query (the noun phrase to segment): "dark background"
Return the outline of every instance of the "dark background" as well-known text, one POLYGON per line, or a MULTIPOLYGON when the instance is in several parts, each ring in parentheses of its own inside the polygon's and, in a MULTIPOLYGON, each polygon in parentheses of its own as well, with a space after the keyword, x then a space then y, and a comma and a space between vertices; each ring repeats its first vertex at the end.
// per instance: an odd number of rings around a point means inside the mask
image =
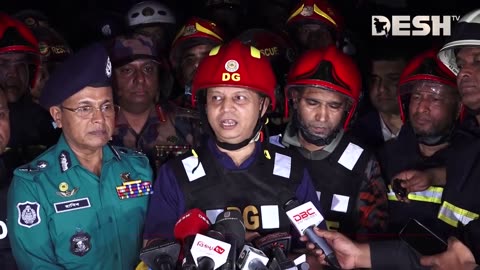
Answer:
MULTIPOLYGON (((43 11, 49 18, 53 27, 63 34, 73 47, 83 35, 88 35, 90 25, 101 19, 103 11, 112 11, 124 16, 131 5, 141 1, 135 0, 1 0, 0 10, 12 14, 23 9, 35 9, 43 11)), ((407 7, 393 9, 377 4, 372 0, 331 0, 330 2, 340 10, 346 21, 349 29, 362 39, 371 39, 371 14, 388 16, 393 14, 398 15, 462 15, 469 11, 479 7, 476 1, 458 0, 454 1, 408 0, 401 1, 391 0, 390 3, 405 2, 407 7)), ((168 3, 176 13, 179 25, 187 18, 202 11, 204 0, 164 0, 159 2, 168 3)), ((249 16, 248 10, 255 10, 258 1, 270 1, 268 0, 243 0, 247 13, 244 24, 248 25, 256 19, 249 16)), ((430 36, 410 39, 414 42, 429 44, 433 40, 430 36)), ((382 38, 376 36, 373 41, 382 38)), ((401 38, 402 43, 408 39, 401 38)), ((293 4, 297 1, 291 0, 293 4)))

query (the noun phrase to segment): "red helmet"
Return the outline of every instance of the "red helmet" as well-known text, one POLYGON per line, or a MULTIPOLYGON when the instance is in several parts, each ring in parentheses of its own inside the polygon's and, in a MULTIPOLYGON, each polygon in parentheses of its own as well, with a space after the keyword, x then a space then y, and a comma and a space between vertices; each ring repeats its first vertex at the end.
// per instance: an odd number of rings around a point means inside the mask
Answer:
POLYGON ((205 57, 199 66, 193 80, 192 89, 192 104, 195 104, 196 97, 199 91, 212 87, 228 86, 235 87, 247 88, 258 92, 269 97, 273 108, 275 108, 275 92, 276 80, 269 61, 259 50, 254 47, 245 45, 238 40, 234 40, 225 45, 215 47, 210 51, 209 56, 205 57))
MULTIPOLYGON (((351 102, 351 106, 344 124, 344 129, 346 129, 354 113, 359 100, 362 85, 360 72, 357 66, 350 56, 347 55, 333 45, 323 49, 316 49, 308 51, 300 56, 291 68, 287 78, 286 93, 286 97, 290 96, 289 92, 292 88, 305 87, 315 87, 341 93, 349 98, 351 102)), ((288 104, 286 104, 286 116, 288 116, 288 104)))
POLYGON ((399 82, 398 94, 397 96, 400 107, 400 112, 402 120, 405 122, 406 117, 405 113, 407 112, 406 107, 409 101, 409 95, 411 92, 414 84, 423 81, 435 82, 449 86, 454 90, 457 88, 456 77, 453 72, 446 67, 437 57, 438 50, 434 49, 431 49, 418 55, 411 60, 404 69, 401 75, 399 82))
POLYGON ((170 56, 170 60, 173 67, 177 67, 179 63, 179 59, 183 51, 189 48, 193 47, 197 45, 210 44, 214 46, 218 45, 223 43, 224 35, 223 31, 213 22, 203 19, 196 17, 191 17, 186 23, 177 34, 172 44, 170 56))
POLYGON ((40 55, 37 41, 29 28, 21 22, 11 17, 4 13, 0 13, 0 54, 7 53, 26 53, 29 57, 28 61, 33 67, 31 71, 33 75, 30 82, 33 88, 36 80, 35 78, 37 74, 40 61, 40 55))
POLYGON ((340 15, 327 1, 323 0, 302 0, 294 9, 291 15, 287 20, 287 26, 291 26, 298 23, 303 23, 324 24, 335 30, 339 32, 343 30, 343 19, 340 15))

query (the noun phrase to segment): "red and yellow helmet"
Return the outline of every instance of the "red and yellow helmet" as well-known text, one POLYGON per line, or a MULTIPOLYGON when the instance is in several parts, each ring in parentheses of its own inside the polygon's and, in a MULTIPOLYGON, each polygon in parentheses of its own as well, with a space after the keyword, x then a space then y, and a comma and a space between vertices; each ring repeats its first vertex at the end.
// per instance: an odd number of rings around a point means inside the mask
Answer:
POLYGON ((213 48, 200 64, 193 80, 192 89, 192 104, 194 104, 199 91, 212 87, 216 87, 227 86, 245 88, 255 91, 270 98, 272 108, 275 108, 275 94, 276 80, 269 61, 257 48, 245 45, 240 40, 233 40, 230 43, 213 48))
POLYGON ((32 88, 36 81, 36 76, 38 72, 40 61, 40 54, 37 40, 36 39, 29 28, 24 24, 18 20, 11 17, 4 13, 0 13, 0 54, 9 53, 25 53, 28 58, 28 63, 33 67, 31 71, 33 76, 30 76, 30 82, 32 88))
POLYGON ((309 23, 316 24, 324 24, 338 32, 342 31, 344 26, 343 18, 340 15, 327 1, 323 0, 302 0, 294 9, 291 15, 287 20, 287 26, 291 26, 298 23, 303 24, 309 23))
POLYGON ((171 63, 174 68, 178 66, 182 52, 190 48, 198 45, 209 44, 215 46, 223 43, 224 38, 224 34, 222 30, 213 22, 201 18, 195 17, 191 17, 186 23, 180 30, 177 34, 173 41, 170 55, 170 59, 171 63))
POLYGON ((409 96, 415 84, 418 83, 427 81, 441 84, 449 86, 453 91, 457 91, 456 77, 454 73, 441 62, 437 57, 438 49, 431 49, 414 57, 405 67, 400 77, 397 95, 400 108, 401 121, 406 122, 407 105, 409 102, 409 96))
MULTIPOLYGON (((337 92, 347 97, 351 103, 344 125, 345 130, 353 116, 360 97, 361 89, 362 85, 360 72, 356 64, 351 57, 347 55, 333 45, 326 48, 310 50, 300 56, 291 68, 287 78, 287 84, 285 88, 286 96, 291 97, 290 92, 292 89, 306 87, 315 87, 326 90, 337 92)), ((286 108, 286 116, 288 116, 288 98, 286 108)))

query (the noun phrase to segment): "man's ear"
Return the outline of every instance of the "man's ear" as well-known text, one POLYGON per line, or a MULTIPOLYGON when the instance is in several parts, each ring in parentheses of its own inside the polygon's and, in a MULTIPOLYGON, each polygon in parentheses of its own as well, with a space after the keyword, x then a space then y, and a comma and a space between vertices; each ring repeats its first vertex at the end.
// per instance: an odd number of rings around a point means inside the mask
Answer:
POLYGON ((261 112, 261 116, 263 117, 267 111, 270 105, 270 99, 266 97, 265 97, 263 98, 262 99, 262 100, 260 104, 261 106, 262 111, 261 112))
POLYGON ((62 128, 62 111, 60 107, 58 106, 51 106, 49 110, 50 114, 55 122, 58 128, 62 128))

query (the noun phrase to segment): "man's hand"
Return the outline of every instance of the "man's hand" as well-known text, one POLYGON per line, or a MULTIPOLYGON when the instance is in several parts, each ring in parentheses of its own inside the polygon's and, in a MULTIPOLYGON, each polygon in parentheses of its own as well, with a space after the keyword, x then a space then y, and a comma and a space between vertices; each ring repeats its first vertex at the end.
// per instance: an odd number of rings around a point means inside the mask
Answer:
POLYGON ((420 261, 422 265, 430 267, 435 270, 459 269, 466 270, 474 269, 478 266, 475 262, 475 259, 471 251, 460 241, 454 237, 450 237, 448 241, 448 248, 445 252, 435 255, 431 256, 427 256, 421 257, 420 261))
MULTIPOLYGON (((342 234, 337 232, 321 230, 315 227, 315 232, 318 236, 323 237, 334 251, 338 261, 342 269, 365 268, 371 267, 370 254, 370 250, 368 244, 359 244, 354 242, 342 234)), ((329 265, 325 260, 325 256, 320 249, 315 249, 315 246, 311 243, 307 243, 307 248, 314 252, 318 262, 322 264, 329 265)), ((299 239, 303 241, 308 241, 307 236, 303 236, 299 239)))
MULTIPOLYGON (((391 184, 393 185, 393 180, 397 179, 401 180, 401 186, 407 190, 407 194, 412 192, 423 191, 427 189, 433 185, 443 186, 446 182, 446 169, 442 167, 438 168, 434 168, 428 169, 422 171, 418 170, 409 170, 403 171, 398 174, 394 176, 391 184)), ((398 201, 409 202, 408 197, 401 197, 396 194, 398 201)))

